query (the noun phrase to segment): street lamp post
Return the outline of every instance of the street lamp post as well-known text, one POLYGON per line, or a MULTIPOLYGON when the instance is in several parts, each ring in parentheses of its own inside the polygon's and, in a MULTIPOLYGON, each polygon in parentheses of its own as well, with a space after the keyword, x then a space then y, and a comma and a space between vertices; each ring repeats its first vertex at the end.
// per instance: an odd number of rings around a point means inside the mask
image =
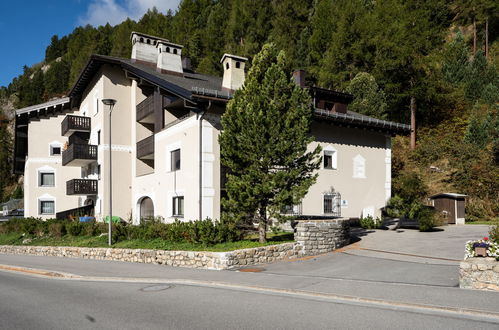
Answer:
POLYGON ((113 108, 117 101, 114 99, 103 99, 102 101, 104 104, 109 106, 109 213, 108 236, 108 245, 111 246, 112 244, 112 145, 111 122, 112 116, 111 118, 113 108))

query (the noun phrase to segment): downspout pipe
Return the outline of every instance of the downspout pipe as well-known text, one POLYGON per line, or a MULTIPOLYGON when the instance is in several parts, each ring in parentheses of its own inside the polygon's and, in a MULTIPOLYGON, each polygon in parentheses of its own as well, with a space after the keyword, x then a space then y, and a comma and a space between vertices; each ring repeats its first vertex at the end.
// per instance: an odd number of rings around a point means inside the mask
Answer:
POLYGON ((204 110, 201 111, 199 115, 199 149, 199 198, 199 220, 203 220, 202 217, 202 213, 203 207, 202 203, 203 193, 202 181, 203 177, 202 170, 203 172, 203 159, 202 155, 203 151, 202 147, 203 145, 203 120, 204 116, 206 113, 211 107, 211 102, 210 100, 204 110))

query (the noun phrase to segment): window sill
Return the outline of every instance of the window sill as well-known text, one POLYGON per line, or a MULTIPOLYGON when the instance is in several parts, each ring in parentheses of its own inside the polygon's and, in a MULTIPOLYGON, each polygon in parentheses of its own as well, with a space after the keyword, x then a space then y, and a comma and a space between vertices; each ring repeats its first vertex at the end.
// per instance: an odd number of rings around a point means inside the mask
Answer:
POLYGON ((169 218, 179 218, 183 219, 184 217, 184 215, 173 215, 169 218))

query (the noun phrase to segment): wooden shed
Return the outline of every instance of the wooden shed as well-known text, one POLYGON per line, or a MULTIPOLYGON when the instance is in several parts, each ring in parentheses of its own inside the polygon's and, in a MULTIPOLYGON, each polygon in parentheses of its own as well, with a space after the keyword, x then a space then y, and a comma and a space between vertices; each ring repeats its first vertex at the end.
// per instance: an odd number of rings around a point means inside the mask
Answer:
POLYGON ((465 224, 465 199, 467 195, 455 193, 440 193, 432 196, 430 198, 435 209, 439 212, 441 212, 448 221, 449 224, 465 224))

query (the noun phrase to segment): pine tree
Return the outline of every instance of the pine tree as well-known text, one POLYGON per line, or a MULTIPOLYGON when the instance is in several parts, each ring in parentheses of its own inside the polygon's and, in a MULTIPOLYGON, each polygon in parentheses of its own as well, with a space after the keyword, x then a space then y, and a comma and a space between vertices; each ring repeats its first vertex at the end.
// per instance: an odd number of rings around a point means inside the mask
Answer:
POLYGON ((347 88, 347 92, 353 94, 354 100, 349 106, 350 110, 380 119, 385 119, 386 117, 387 106, 385 94, 379 87, 374 77, 368 73, 364 72, 359 72, 351 81, 347 88))
POLYGON ((312 151, 307 151, 307 146, 314 139, 309 135, 312 117, 311 100, 307 92, 293 83, 289 73, 289 68, 284 52, 278 52, 274 44, 266 44, 255 57, 244 86, 236 92, 233 99, 228 103, 226 111, 222 117, 223 130, 219 137, 222 164, 231 170, 226 187, 228 198, 223 201, 224 208, 232 216, 258 221, 260 242, 266 242, 266 230, 270 220, 278 215, 285 205, 298 204, 316 179, 318 175, 313 173, 320 166, 319 147, 312 151))

